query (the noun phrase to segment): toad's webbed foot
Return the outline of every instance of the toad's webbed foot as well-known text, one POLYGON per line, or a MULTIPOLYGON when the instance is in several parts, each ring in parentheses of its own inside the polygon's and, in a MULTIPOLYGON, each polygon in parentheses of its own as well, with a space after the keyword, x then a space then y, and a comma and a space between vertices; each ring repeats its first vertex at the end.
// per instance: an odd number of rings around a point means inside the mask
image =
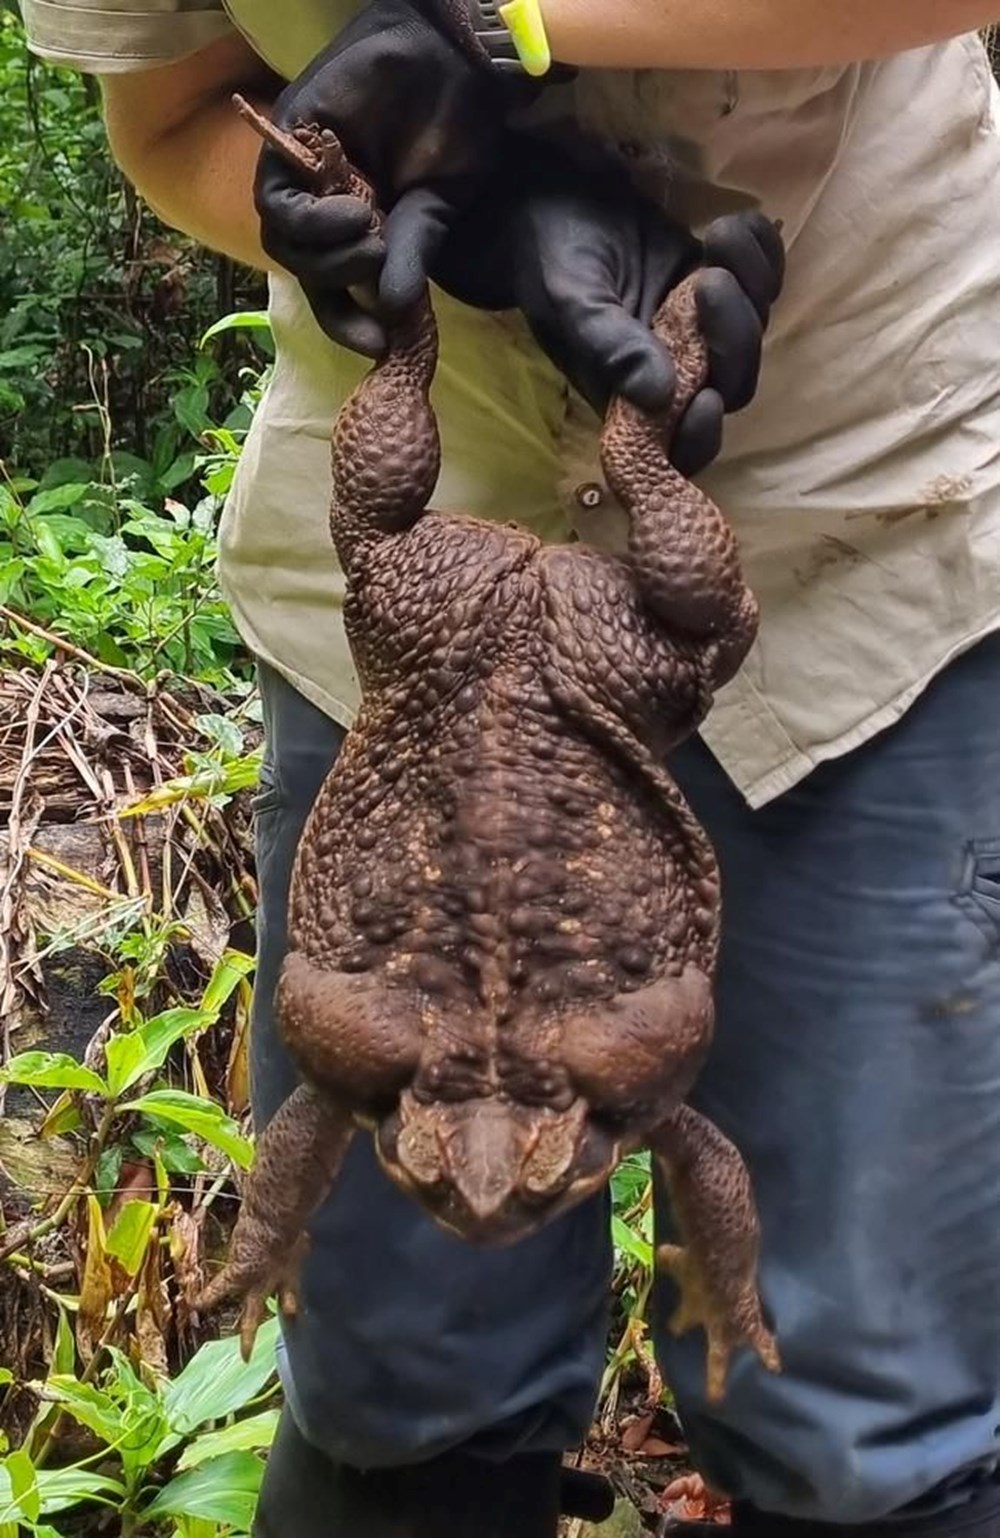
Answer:
POLYGON ((650 1142, 667 1180, 683 1247, 665 1243, 657 1248, 657 1262, 673 1274, 680 1288, 680 1302, 670 1324, 674 1335, 702 1325, 707 1336, 707 1396, 715 1403, 723 1396, 730 1359, 738 1346, 750 1346, 768 1371, 781 1370, 777 1343, 764 1321, 756 1282, 759 1224, 745 1164, 735 1147, 706 1118, 683 1106, 656 1133, 650 1142))
POLYGON ((258 1329, 266 1316, 268 1298, 276 1292, 284 1315, 293 1317, 297 1309, 297 1279, 307 1245, 305 1223, 325 1195, 340 1166, 355 1126, 351 1116, 306 1085, 293 1092, 262 1134, 225 1267, 191 1302, 198 1311, 207 1311, 229 1298, 244 1298, 240 1329, 243 1360, 249 1359, 258 1329))

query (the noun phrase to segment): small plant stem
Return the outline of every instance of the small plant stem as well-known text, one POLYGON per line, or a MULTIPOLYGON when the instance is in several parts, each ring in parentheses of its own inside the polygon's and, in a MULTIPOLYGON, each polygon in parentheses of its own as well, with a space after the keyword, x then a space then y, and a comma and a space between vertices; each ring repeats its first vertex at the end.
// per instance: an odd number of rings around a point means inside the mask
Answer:
POLYGON ((635 1319, 644 1316, 653 1281, 653 1271, 649 1270, 637 1294, 635 1307, 631 1314, 617 1346, 605 1370, 600 1387, 599 1401, 603 1402, 617 1382, 628 1356, 634 1352, 633 1324, 635 1319))
POLYGON ((74 1275, 76 1267, 72 1261, 62 1262, 52 1265, 47 1265, 27 1255, 12 1253, 7 1258, 8 1263, 15 1268, 40 1276, 44 1281, 53 1282, 74 1275))

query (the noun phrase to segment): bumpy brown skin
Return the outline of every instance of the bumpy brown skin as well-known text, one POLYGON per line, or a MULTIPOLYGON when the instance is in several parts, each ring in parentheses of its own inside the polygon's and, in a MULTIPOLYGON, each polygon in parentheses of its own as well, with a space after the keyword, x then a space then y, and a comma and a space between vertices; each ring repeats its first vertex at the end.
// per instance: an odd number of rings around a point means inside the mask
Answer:
POLYGON ((757 1217, 741 1157, 711 1124, 682 1105, 710 1045, 720 886, 710 845, 662 765, 667 751, 697 728, 716 688, 736 671, 756 632, 756 604, 741 579, 734 538, 718 510, 671 467, 665 449, 677 416, 705 376, 692 286, 685 284, 666 302, 655 326, 677 361, 681 385, 671 412, 654 422, 620 401, 610 410, 602 442, 606 474, 631 518, 630 557, 618 561, 580 545, 545 548, 525 530, 425 511, 439 472, 438 437, 427 394, 437 360, 434 320, 426 303, 397 331, 389 357, 368 376, 341 412, 334 431, 332 533, 348 582, 346 625, 364 692, 360 716, 314 807, 301 842, 291 890, 291 946, 278 991, 283 1034, 306 1082, 262 1136, 228 1265, 202 1301, 243 1293, 245 1341, 250 1342, 267 1292, 283 1287, 306 1216, 329 1187, 355 1124, 371 1127, 384 1169, 442 1224, 475 1242, 513 1242, 602 1186, 622 1154, 648 1144, 665 1165, 687 1249, 663 1251, 683 1287, 676 1327, 704 1324, 709 1336, 709 1392, 721 1394, 732 1348, 748 1343, 770 1368, 779 1360, 756 1294, 757 1217))

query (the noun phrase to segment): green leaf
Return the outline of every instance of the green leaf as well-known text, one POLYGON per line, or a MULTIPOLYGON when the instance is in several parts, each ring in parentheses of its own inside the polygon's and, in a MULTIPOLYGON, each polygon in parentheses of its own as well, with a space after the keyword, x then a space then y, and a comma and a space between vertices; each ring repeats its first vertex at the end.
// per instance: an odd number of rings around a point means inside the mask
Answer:
POLYGON ((123 1430, 116 1443, 116 1449, 121 1459, 129 1485, 134 1487, 138 1478, 155 1460, 169 1430, 161 1396, 152 1390, 139 1378, 128 1359, 119 1348, 109 1348, 114 1370, 105 1377, 105 1385, 121 1412, 123 1430))
POLYGON ((615 1215, 612 1219, 612 1232, 614 1244, 618 1251, 628 1255, 647 1269, 651 1269, 653 1265, 653 1247, 634 1232, 622 1219, 615 1215))
POLYGON ((178 456, 168 467, 160 478, 160 489, 165 494, 169 494, 193 476, 196 469, 196 455, 191 452, 178 456))
POLYGON ((199 770, 193 774, 177 777, 156 787, 140 801, 118 811, 119 819, 163 811, 182 800, 232 794, 255 786, 259 780, 260 766, 260 754, 254 754, 227 764, 199 770))
POLYGON ((160 1129, 148 1124, 133 1131, 131 1140, 137 1150, 147 1158, 162 1160, 163 1170, 169 1174, 193 1175, 205 1171, 205 1163, 195 1149, 187 1143, 182 1135, 166 1128, 160 1129))
MULTIPOLYGON (((215 1521, 183 1515, 177 1519, 178 1523, 174 1530, 171 1538, 219 1538, 219 1526, 215 1521)), ((246 1535, 234 1529, 226 1529, 230 1532, 231 1538, 246 1538, 246 1535)))
POLYGON ((15 1056, 0 1073, 0 1082, 45 1088, 88 1090, 105 1096, 108 1092, 106 1084, 98 1075, 67 1054, 30 1051, 15 1056))
POLYGON ((67 563, 67 559, 54 529, 44 521, 38 521, 31 524, 32 532, 37 548, 43 557, 57 569, 57 573, 61 576, 67 563))
POLYGON ((37 492, 31 499, 26 510, 31 516, 67 510, 76 505, 86 497, 90 485, 77 482, 69 482, 37 492))
POLYGON ((261 1449, 271 1447, 279 1419, 279 1410, 269 1409, 235 1422, 221 1429, 204 1433, 187 1446, 178 1461, 178 1470, 196 1467, 211 1459, 233 1451, 261 1449))
POLYGON ((89 535, 89 543, 99 560, 105 575, 119 582, 126 577, 130 567, 130 552, 122 538, 118 535, 106 536, 90 530, 89 535))
POLYGON ((175 1042, 197 1029, 203 1029, 215 1023, 222 1008, 240 981, 252 972, 255 963, 252 956, 229 949, 220 958, 206 987, 199 1009, 175 1008, 163 1012, 131 1032, 115 1035, 107 1044, 108 1085, 113 1096, 118 1096, 149 1072, 162 1066, 171 1047, 175 1042))
POLYGON ((0 602, 7 603, 13 594, 28 568, 26 562, 18 557, 0 562, 0 602))
POLYGON ((217 963, 201 999, 201 1009, 204 1014, 210 1016, 213 1023, 218 1017, 222 1008, 241 981, 253 972, 255 965, 254 957, 233 949, 227 949, 217 963))
POLYGON ((145 1521, 170 1516, 195 1516, 244 1528, 250 1527, 264 1472, 263 1462, 249 1451, 235 1451, 177 1475, 142 1512, 145 1521))
POLYGON ((64 1090, 57 1096, 39 1129, 40 1139, 45 1140, 78 1130, 82 1125, 82 1118, 71 1091, 64 1090))
POLYGON ((57 1375, 72 1376, 76 1358, 76 1349, 73 1331, 65 1309, 60 1307, 54 1348, 50 1370, 57 1375))
POLYGON ((253 1144, 240 1133, 237 1123, 225 1113, 220 1106, 180 1090, 160 1090, 152 1092, 124 1105, 122 1109, 150 1113, 180 1126, 221 1150, 241 1168, 249 1168, 253 1160, 253 1144))
POLYGON ((104 1442, 109 1445, 116 1442, 125 1428, 121 1410, 105 1390, 94 1385, 83 1383, 73 1376, 51 1376, 42 1387, 45 1397, 56 1400, 77 1421, 92 1431, 104 1442))
POLYGON ((270 319, 267 311, 245 311, 231 314, 221 318, 211 325, 203 335, 199 344, 202 348, 212 339, 219 335, 235 330, 248 329, 270 331, 270 319))
POLYGON ((48 465, 39 484, 40 489, 44 490, 55 487, 61 487, 71 482, 83 484, 88 490, 93 490, 92 469, 88 462, 78 457, 68 457, 52 460, 48 465))
POLYGON ((124 1156, 124 1151, 120 1143, 114 1143, 102 1149, 94 1175, 93 1188, 102 1207, 108 1207, 116 1191, 119 1179, 124 1156))
MULTIPOLYGON (((48 1515, 71 1508, 82 1501, 97 1500, 105 1504, 116 1503, 125 1498, 125 1488, 119 1480, 90 1471, 70 1468, 63 1470, 37 1470, 36 1475, 42 1514, 48 1515)), ((7 1471, 5 1461, 0 1461, 0 1522, 10 1519, 16 1509, 10 1477, 7 1471)))
POLYGON ((244 748, 244 738, 243 733, 237 723, 229 717, 215 713, 204 713, 195 717, 195 726, 220 748, 227 759, 240 758, 244 748))
POLYGON ((209 397, 207 388, 200 385, 193 385, 175 395, 171 404, 176 419, 193 438, 199 439, 206 427, 211 425, 208 417, 209 397))
POLYGON ((41 1511, 41 1501, 38 1487, 36 1470, 27 1452, 22 1449, 10 1454, 4 1461, 4 1467, 10 1482, 12 1500, 16 1504, 20 1514, 32 1522, 38 1521, 41 1511))
POLYGON ((238 1337, 209 1342, 200 1349, 179 1375, 166 1386, 164 1392, 164 1408, 176 1441, 187 1437, 205 1422, 219 1420, 241 1409, 259 1394, 275 1372, 275 1356, 279 1325, 275 1317, 261 1325, 249 1363, 242 1360, 238 1337))
POLYGON ((0 370, 18 370, 36 365, 44 354, 42 349, 35 344, 27 344, 0 352, 0 370))
POLYGON ((158 1204, 143 1200, 133 1199, 126 1202, 119 1213, 107 1237, 106 1252, 116 1258, 130 1277, 134 1277, 142 1264, 158 1214, 158 1204))
POLYGON ((113 1096, 118 1096, 149 1072, 162 1066, 172 1045, 186 1034, 206 1023, 203 1011, 189 1008, 175 1008, 162 1013, 131 1032, 117 1034, 108 1041, 106 1051, 109 1090, 113 1096))

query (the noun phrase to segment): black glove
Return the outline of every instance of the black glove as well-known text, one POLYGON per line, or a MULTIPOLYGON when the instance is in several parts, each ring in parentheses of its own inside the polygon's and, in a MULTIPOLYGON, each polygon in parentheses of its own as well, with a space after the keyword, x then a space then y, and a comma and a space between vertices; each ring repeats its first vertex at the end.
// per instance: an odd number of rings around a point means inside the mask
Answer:
MULTIPOLYGON (((450 208, 461 207, 461 187, 477 185, 474 178, 492 163, 508 111, 537 93, 532 82, 483 70, 458 45, 422 14, 420 0, 373 0, 278 98, 271 117, 278 126, 289 131, 302 122, 334 129, 349 159, 372 185, 379 207, 388 211, 406 188, 433 180, 449 187, 450 208)), ((368 356, 379 356, 385 347, 384 327, 348 294, 349 287, 374 287, 385 255, 385 241, 372 233, 370 212, 359 200, 347 197, 317 198, 279 152, 263 148, 254 189, 265 251, 299 280, 322 328, 336 341, 368 356)))
POLYGON ((476 201, 457 214, 445 188, 416 188, 401 199, 386 223, 387 254, 379 288, 380 308, 388 317, 408 307, 422 292, 428 275, 459 300, 489 310, 520 309, 540 346, 600 415, 616 393, 651 411, 668 405, 676 382, 672 360, 648 327, 663 297, 691 271, 702 266, 697 300, 710 362, 707 386, 691 401, 676 430, 670 453, 684 475, 697 474, 720 452, 724 414, 749 404, 757 387, 763 332, 784 277, 784 249, 775 225, 758 213, 728 216, 711 225, 702 243, 652 203, 636 194, 621 173, 604 163, 587 163, 556 147, 511 135, 505 145, 505 170, 485 182, 476 201))

